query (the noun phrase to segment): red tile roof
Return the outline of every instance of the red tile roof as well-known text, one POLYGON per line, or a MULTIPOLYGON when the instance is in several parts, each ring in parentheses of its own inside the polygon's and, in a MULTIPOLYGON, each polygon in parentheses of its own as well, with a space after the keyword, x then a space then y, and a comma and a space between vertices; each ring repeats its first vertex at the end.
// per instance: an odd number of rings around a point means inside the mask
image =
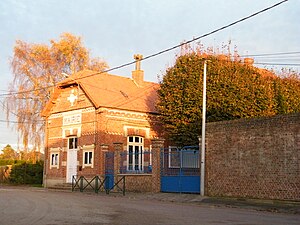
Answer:
POLYGON ((99 73, 89 70, 84 70, 70 76, 66 79, 58 84, 54 94, 47 104, 42 114, 45 116, 51 109, 53 100, 55 101, 61 89, 70 85, 76 83, 80 86, 96 108, 103 107, 126 110, 141 112, 157 113, 155 105, 158 98, 157 93, 159 87, 158 83, 144 81, 142 86, 137 85, 133 79, 105 73, 99 73))

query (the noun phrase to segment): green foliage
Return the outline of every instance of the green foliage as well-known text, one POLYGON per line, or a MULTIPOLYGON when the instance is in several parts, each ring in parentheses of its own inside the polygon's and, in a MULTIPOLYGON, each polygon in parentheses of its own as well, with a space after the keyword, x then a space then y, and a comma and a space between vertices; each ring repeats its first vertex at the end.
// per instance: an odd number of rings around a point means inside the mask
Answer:
POLYGON ((274 88, 275 96, 277 107, 276 106, 277 112, 276 110, 277 114, 285 114, 289 113, 300 112, 300 82, 299 78, 293 75, 289 76, 275 79, 274 82, 274 88))
POLYGON ((43 178, 43 161, 38 161, 36 164, 24 162, 23 163, 14 165, 10 174, 10 182, 17 184, 42 184, 43 178))
POLYGON ((17 164, 23 163, 26 161, 22 160, 10 159, 0 159, 0 166, 12 165, 17 164))
POLYGON ((17 154, 15 150, 14 150, 9 144, 5 146, 2 150, 2 154, 0 154, 0 159, 17 159, 17 154))
MULTIPOLYGON (((211 122, 241 118, 261 117, 285 113, 300 112, 300 82, 298 78, 294 76, 293 77, 279 78, 269 72, 247 65, 243 64, 238 61, 222 60, 217 56, 206 56, 209 61, 207 68, 207 121, 211 122)), ((198 144, 198 136, 200 136, 202 115, 203 64, 203 55, 192 52, 178 57, 174 66, 167 69, 166 73, 161 82, 161 88, 158 93, 160 100, 157 106, 168 137, 177 146, 198 144)))

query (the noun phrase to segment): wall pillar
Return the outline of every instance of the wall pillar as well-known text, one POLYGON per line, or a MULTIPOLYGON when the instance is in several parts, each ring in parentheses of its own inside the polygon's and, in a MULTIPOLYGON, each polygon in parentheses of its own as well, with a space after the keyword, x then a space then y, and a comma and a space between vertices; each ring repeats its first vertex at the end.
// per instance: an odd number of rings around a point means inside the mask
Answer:
POLYGON ((106 144, 101 144, 100 147, 100 153, 99 162, 98 162, 100 166, 99 167, 99 174, 101 175, 105 174, 105 162, 106 164, 105 159, 106 159, 105 156, 107 155, 105 155, 108 151, 109 150, 109 146, 106 144))
POLYGON ((152 176, 153 180, 152 185, 152 191, 155 192, 160 192, 161 190, 161 153, 164 147, 164 139, 152 139, 151 142, 152 150, 151 148, 152 154, 152 176))
POLYGON ((117 143, 113 143, 114 151, 114 178, 116 182, 117 176, 119 174, 120 162, 120 155, 122 150, 123 152, 123 143, 119 142, 115 142, 117 143))

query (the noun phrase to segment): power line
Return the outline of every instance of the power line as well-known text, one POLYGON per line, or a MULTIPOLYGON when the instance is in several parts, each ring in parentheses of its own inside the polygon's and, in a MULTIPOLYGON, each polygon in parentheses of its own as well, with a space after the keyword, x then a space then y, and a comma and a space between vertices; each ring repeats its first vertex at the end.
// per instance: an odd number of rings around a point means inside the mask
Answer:
MULTIPOLYGON (((211 35, 221 31, 237 24, 256 16, 267 11, 280 5, 288 1, 289 0, 284 0, 282 1, 277 3, 273 5, 263 9, 248 16, 244 17, 229 24, 221 27, 212 31, 197 37, 189 40, 182 43, 169 48, 165 49, 153 54, 147 56, 140 60, 144 61, 157 56, 176 49, 187 44, 194 42, 200 39, 211 35)), ((137 61, 133 61, 126 63, 101 72, 98 72, 84 76, 74 79, 75 80, 79 80, 104 73, 106 73, 122 68, 126 67, 135 63, 137 61)), ((20 92, 15 92, 4 94, 0 94, 0 96, 7 96, 17 94, 27 93, 35 91, 42 90, 49 88, 55 87, 55 85, 51 85, 46 87, 20 92)))
MULTIPOLYGON (((4 120, 0 120, 0 122, 14 123, 19 124, 24 123, 28 123, 37 122, 39 124, 43 124, 41 123, 45 121, 41 120, 32 120, 31 122, 27 121, 21 122, 16 121, 4 120)), ((1 105, 2 103, 3 108, 5 108, 10 111, 10 113, 17 117, 19 116, 18 114, 13 112, 14 111, 9 110, 9 108, 0 100, 1 105)))
MULTIPOLYGON (((173 50, 180 47, 198 40, 202 38, 206 37, 223 30, 239 23, 258 15, 262 13, 280 5, 283 3, 288 1, 289 0, 284 0, 271 6, 261 10, 257 12, 243 18, 224 26, 214 30, 210 32, 192 39, 190 40, 174 46, 158 52, 147 56, 140 60, 143 61, 149 59, 162 54, 173 50)), ((105 71, 103 72, 109 72, 118 69, 134 64, 137 61, 131 61, 133 62, 126 63, 124 64, 105 71)), ((75 80, 77 80, 92 76, 99 74, 97 73, 95 74, 93 74, 81 77, 77 79, 75 80)))
POLYGON ((265 62, 267 63, 262 62, 258 63, 260 62, 256 63, 253 64, 269 65, 273 65, 286 66, 300 66, 300 64, 294 63, 296 64, 290 63, 269 63, 265 62))
POLYGON ((45 90, 46 89, 55 87, 57 85, 50 85, 50 86, 38 88, 32 90, 22 91, 16 91, 8 93, 2 94, 0 94, 0 97, 5 96, 7 96, 19 94, 23 94, 32 92, 41 90, 45 90))
POLYGON ((0 102, 2 104, 3 108, 5 108, 11 112, 9 113, 11 113, 16 116, 18 117, 19 116, 15 113, 9 110, 7 106, 1 101, 0 102))
POLYGON ((240 55, 240 57, 249 57, 264 56, 268 56, 283 55, 287 55, 296 54, 300 54, 300 51, 296 51, 298 52, 287 52, 271 53, 256 54, 248 55, 250 54, 244 55, 240 55))
POLYGON ((300 55, 296 55, 294 56, 266 56, 254 57, 254 59, 273 60, 292 60, 290 61, 300 60, 300 55))
MULTIPOLYGON (((27 124, 32 124, 33 121, 25 121, 21 122, 17 121, 5 120, 1 120, 0 118, 0 122, 11 123, 20 124, 29 123, 27 124)), ((37 120, 39 121, 34 121, 37 122, 44 122, 41 120, 37 120)), ((39 123, 37 124, 41 124, 43 123, 39 123)))

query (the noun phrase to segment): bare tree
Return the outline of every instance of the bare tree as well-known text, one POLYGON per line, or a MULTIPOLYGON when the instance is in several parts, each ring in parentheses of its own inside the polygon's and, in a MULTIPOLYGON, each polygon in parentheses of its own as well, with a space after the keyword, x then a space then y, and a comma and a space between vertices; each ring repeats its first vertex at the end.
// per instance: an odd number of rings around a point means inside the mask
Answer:
POLYGON ((90 58, 89 52, 87 48, 83 46, 81 38, 68 33, 63 33, 58 41, 54 40, 50 40, 50 45, 43 44, 27 43, 17 39, 14 49, 14 53, 11 60, 11 64, 13 75, 13 80, 9 86, 9 94, 5 101, 5 108, 8 120, 11 115, 16 115, 18 124, 14 125, 21 138, 26 151, 29 143, 34 145, 32 149, 39 149, 43 141, 44 127, 44 122, 40 115, 41 111, 45 105, 55 85, 64 78, 63 73, 71 74, 86 68, 101 71, 108 68, 108 64, 99 58, 90 58))

